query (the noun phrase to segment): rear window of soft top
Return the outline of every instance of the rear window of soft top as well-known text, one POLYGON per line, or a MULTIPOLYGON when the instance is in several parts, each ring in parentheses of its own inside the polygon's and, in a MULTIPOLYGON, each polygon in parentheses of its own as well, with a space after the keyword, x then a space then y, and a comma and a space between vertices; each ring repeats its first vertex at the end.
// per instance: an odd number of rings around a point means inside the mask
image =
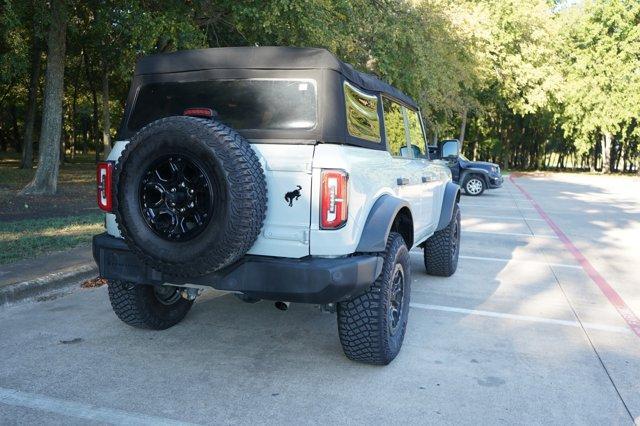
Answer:
POLYGON ((317 114, 316 85, 314 80, 306 79, 225 79, 205 81, 148 83, 140 88, 135 104, 127 125, 129 130, 136 131, 145 125, 158 119, 170 116, 182 115, 185 109, 198 107, 213 109, 216 119, 235 129, 242 130, 304 130, 313 129, 317 122, 317 114))

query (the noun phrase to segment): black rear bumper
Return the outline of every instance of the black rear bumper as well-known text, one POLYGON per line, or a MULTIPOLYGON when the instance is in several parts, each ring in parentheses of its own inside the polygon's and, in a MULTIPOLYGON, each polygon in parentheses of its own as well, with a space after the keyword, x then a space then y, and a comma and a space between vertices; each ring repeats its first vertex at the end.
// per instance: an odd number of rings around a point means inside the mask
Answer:
POLYGON ((158 285, 168 283, 179 285, 188 284, 211 287, 220 290, 241 292, 257 298, 283 301, 324 304, 345 300, 369 287, 381 273, 383 258, 375 255, 358 255, 332 259, 311 257, 297 259, 247 255, 236 263, 217 272, 202 276, 190 278, 177 277, 159 272, 142 263, 135 254, 131 252, 123 240, 106 234, 101 234, 93 237, 93 256, 99 268, 100 277, 113 280, 129 281, 136 283, 158 285))

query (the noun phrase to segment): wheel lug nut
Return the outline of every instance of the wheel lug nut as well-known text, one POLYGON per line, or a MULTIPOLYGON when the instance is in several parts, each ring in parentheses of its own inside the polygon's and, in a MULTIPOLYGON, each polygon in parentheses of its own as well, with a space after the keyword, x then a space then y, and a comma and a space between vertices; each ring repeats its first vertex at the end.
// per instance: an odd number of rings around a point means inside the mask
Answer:
POLYGON ((184 212, 185 210, 185 208, 180 208, 180 212, 184 212))
POLYGON ((194 190, 192 189, 190 189, 188 190, 189 194, 193 194, 194 192, 194 190))
POLYGON ((172 193, 176 191, 176 188, 171 188, 171 191, 172 193))

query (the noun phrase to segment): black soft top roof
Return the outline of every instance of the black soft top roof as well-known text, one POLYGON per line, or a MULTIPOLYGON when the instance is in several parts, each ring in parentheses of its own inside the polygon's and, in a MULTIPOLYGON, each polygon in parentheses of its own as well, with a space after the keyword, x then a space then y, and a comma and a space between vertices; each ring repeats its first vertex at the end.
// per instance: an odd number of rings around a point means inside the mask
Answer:
POLYGON ((299 69, 326 69, 333 70, 343 75, 346 79, 365 90, 387 94, 414 108, 419 108, 414 100, 397 89, 372 75, 357 71, 349 64, 342 62, 326 49, 318 48, 276 47, 224 47, 181 51, 145 56, 138 60, 135 71, 135 75, 173 73, 214 69, 254 69, 273 70, 280 69, 284 70, 299 69))

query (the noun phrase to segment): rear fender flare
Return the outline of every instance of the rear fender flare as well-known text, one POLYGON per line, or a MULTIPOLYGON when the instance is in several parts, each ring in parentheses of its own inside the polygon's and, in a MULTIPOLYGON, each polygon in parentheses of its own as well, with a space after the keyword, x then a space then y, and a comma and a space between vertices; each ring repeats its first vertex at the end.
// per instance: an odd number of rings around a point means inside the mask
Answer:
MULTIPOLYGON (((405 201, 391 195, 385 194, 376 200, 371 209, 368 216, 358 245, 356 251, 362 253, 373 253, 384 252, 386 248, 386 243, 390 232, 396 218, 402 209, 406 209, 410 212, 409 204, 405 201)), ((408 247, 412 244, 413 236, 411 235, 411 241, 406 241, 408 247)))

